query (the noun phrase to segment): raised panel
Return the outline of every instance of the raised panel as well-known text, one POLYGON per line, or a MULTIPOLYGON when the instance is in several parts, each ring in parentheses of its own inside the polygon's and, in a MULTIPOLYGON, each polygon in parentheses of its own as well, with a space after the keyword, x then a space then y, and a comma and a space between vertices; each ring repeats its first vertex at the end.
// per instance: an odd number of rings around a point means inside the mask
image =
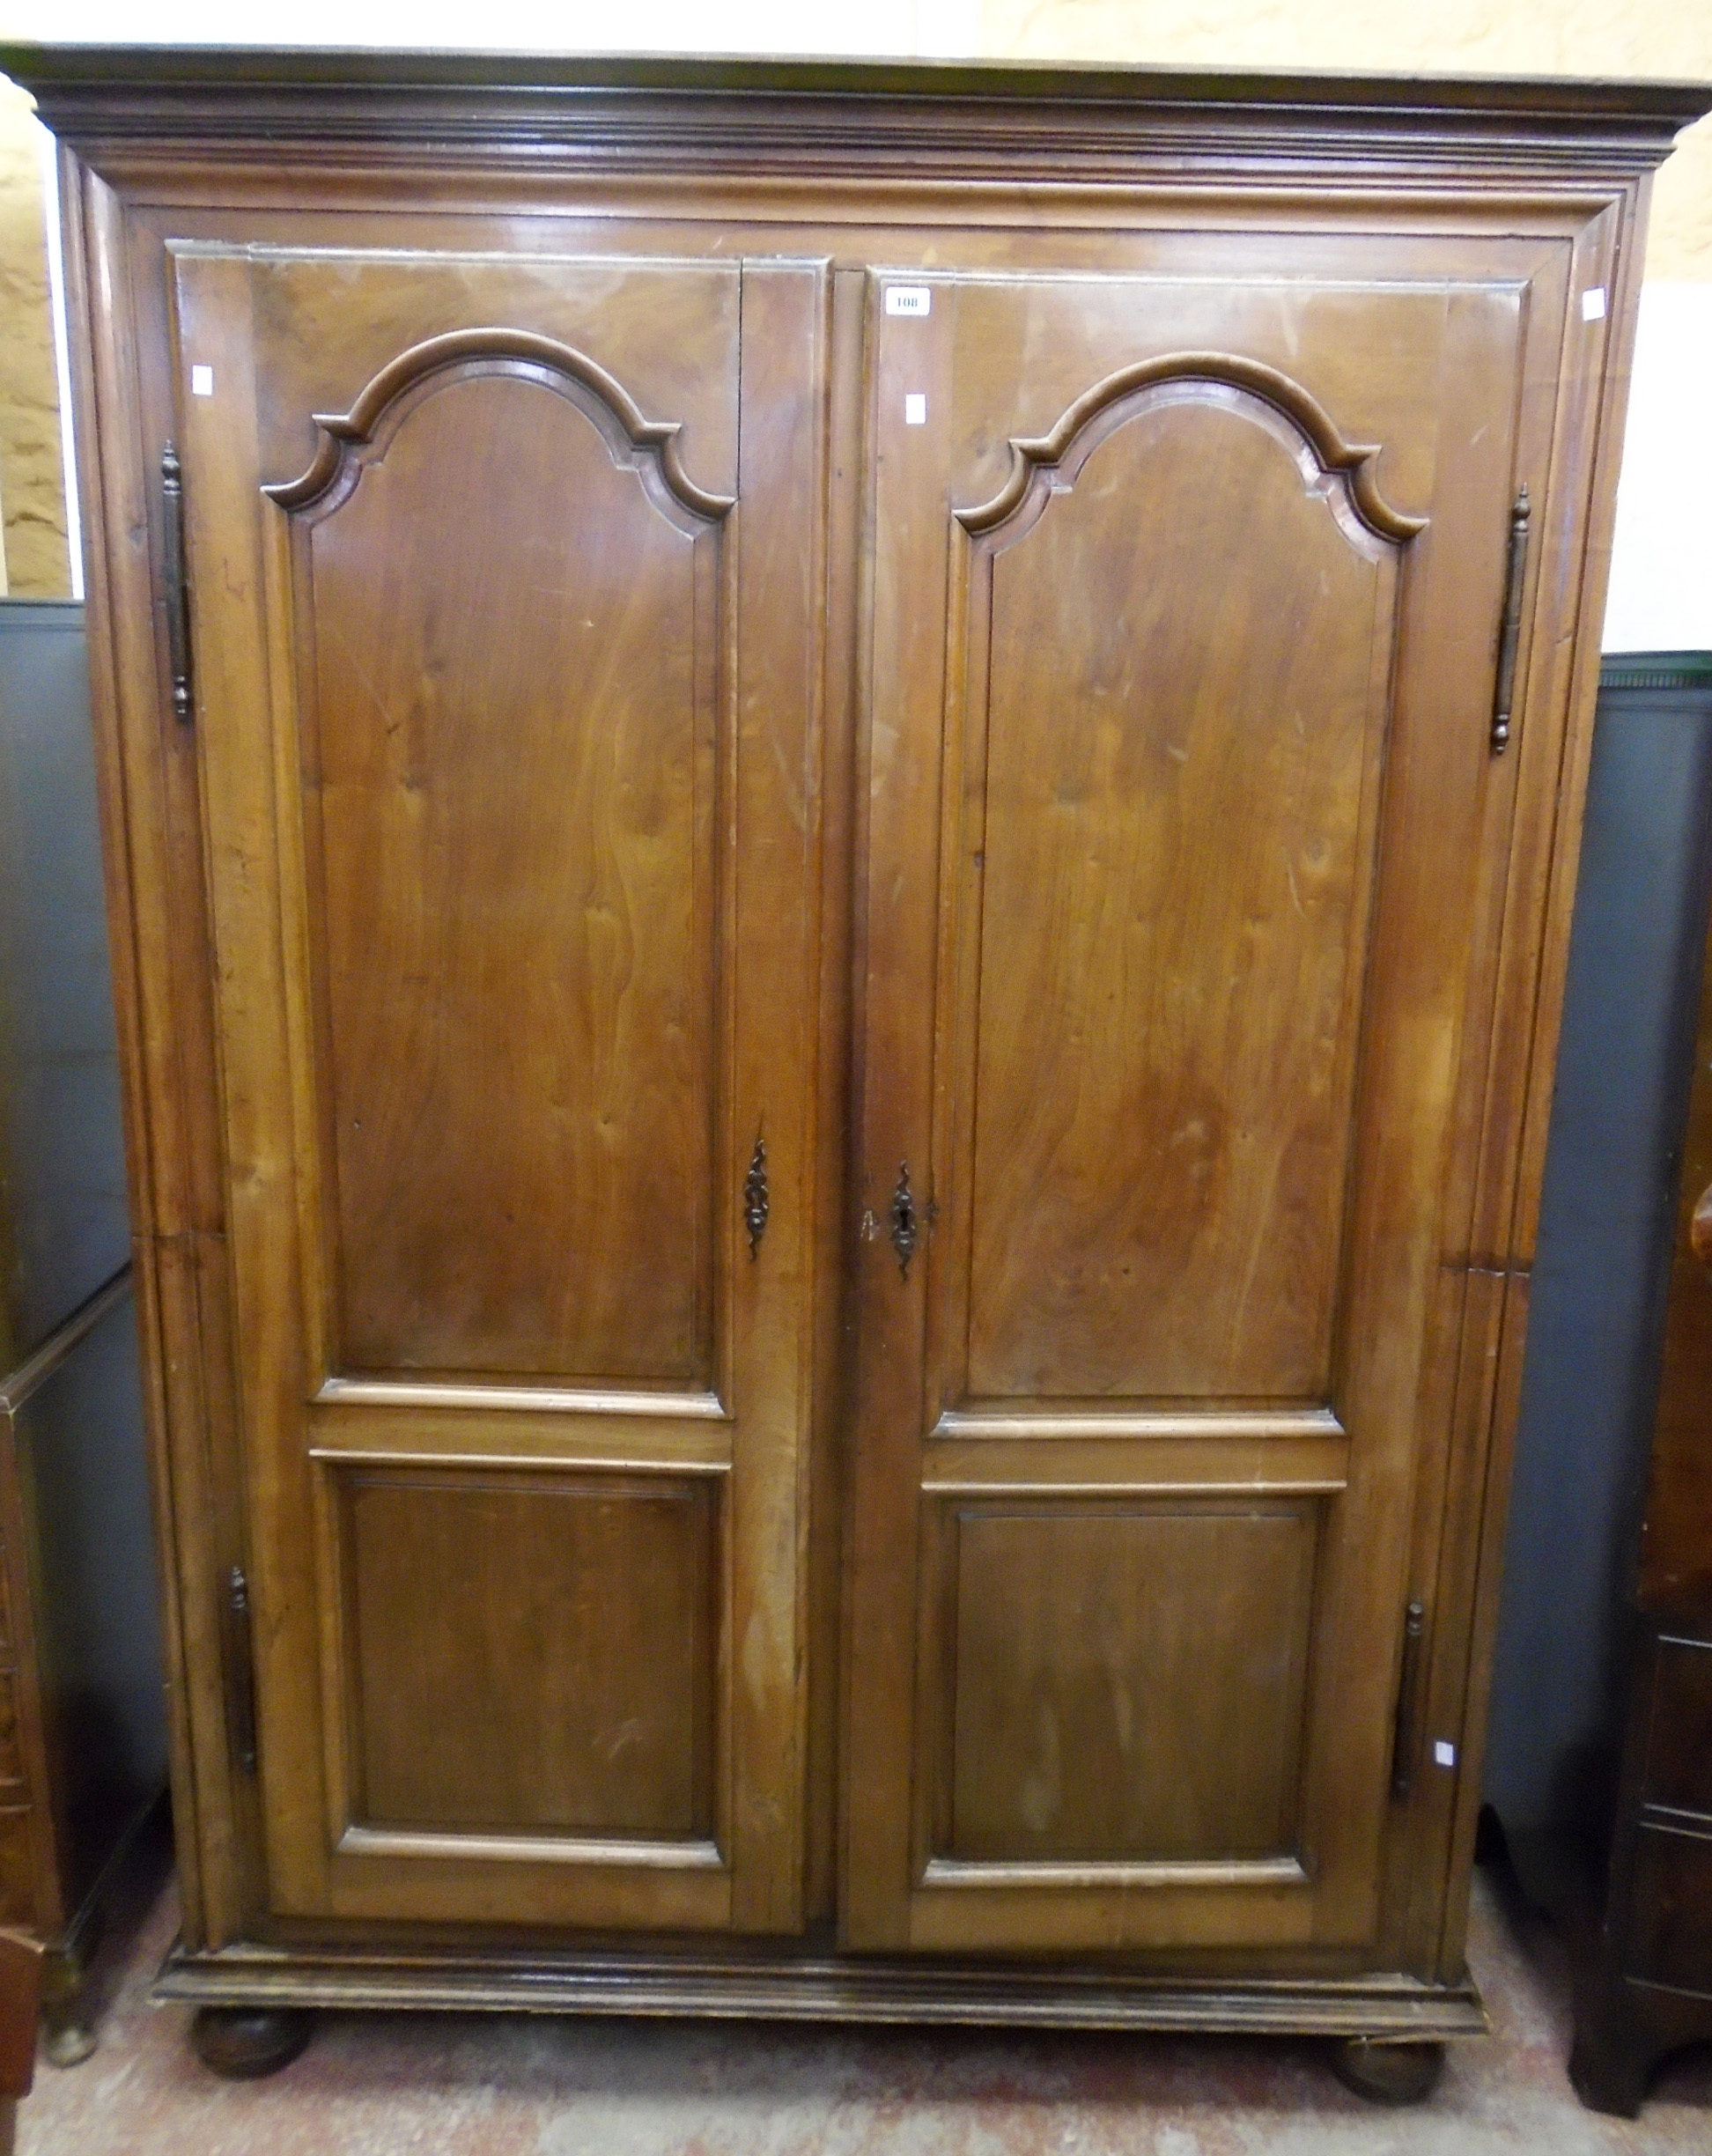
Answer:
POLYGON ((713 1839, 719 1503, 712 1479, 363 1468, 335 1472, 351 1823, 365 1828, 705 1842, 713 1839))
POLYGON ((1055 1499, 964 1504, 946 1522, 941 1559, 948 1739, 933 1854, 967 1864, 1085 1863, 1138 1865, 1294 1857, 1317 1528, 1314 1502, 1055 1499))
POLYGON ((31 1810, 26 1806, 0 1808, 0 1921, 26 1927, 36 1922, 38 1894, 31 1810))
POLYGON ((1627 1935, 1621 1948, 1623 1970, 1640 1980, 1692 1992, 1712 1991, 1712 1938, 1705 1921, 1705 1911, 1712 1899, 1712 1837, 1642 1821, 1636 1831, 1633 1879, 1628 1894, 1627 1935))
POLYGON ((542 361, 521 336, 424 368, 384 410, 370 447, 274 494, 289 508, 322 480, 299 515, 298 606, 317 1086, 326 1158, 325 1228, 335 1367, 709 1382, 714 1292, 710 1179, 714 1106, 713 818, 719 509, 671 471, 672 429, 638 448, 600 391, 542 361))
POLYGON ((1645 1746, 1642 1795, 1646 1805, 1712 1818, 1712 1647, 1701 1642, 1665 1637, 1659 1640, 1655 1655, 1652 1695, 1645 1746))
POLYGON ((18 1697, 18 1677, 14 1672, 0 1670, 0 1786, 23 1785, 26 1780, 18 1697))
POLYGON ((976 1010, 970 1074, 967 1388, 975 1396, 1327 1396, 1352 1130, 1350 1108, 1390 664, 1395 542, 1406 525, 1376 531, 1351 484, 1272 402, 1207 373, 1147 382, 1096 412, 1052 474, 976 547, 972 684, 969 785, 980 807, 966 838, 978 867, 964 988, 976 1010))

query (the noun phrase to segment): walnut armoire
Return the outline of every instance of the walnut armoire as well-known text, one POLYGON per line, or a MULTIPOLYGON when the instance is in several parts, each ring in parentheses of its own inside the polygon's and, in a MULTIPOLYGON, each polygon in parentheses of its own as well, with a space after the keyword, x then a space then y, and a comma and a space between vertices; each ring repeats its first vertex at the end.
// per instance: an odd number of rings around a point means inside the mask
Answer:
POLYGON ((491 2005, 1322 2032, 1371 2086, 1421 2086, 1441 2038, 1481 2026, 1463 1953, 1484 1694, 1649 175, 1712 94, 1689 87, 757 63, 8 48, 61 144, 98 713, 170 1667, 184 1927, 161 1988, 201 2003, 203 2055, 241 2071, 289 2056, 316 2004, 491 2005))

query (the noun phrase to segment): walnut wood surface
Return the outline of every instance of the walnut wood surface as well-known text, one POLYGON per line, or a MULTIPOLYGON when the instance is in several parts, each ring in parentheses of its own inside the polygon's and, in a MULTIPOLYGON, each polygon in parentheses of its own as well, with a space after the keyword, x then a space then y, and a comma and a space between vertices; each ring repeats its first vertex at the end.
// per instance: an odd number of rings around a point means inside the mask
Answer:
POLYGON ((403 417, 381 463, 303 535, 297 602, 306 653, 304 765, 325 1156, 336 1200, 326 1229, 336 1368, 355 1371, 444 1370, 707 1383, 712 1372, 712 858, 716 670, 707 628, 697 643, 698 528, 653 502, 580 407, 519 375, 481 374, 441 388, 403 417))
POLYGON ((714 1825, 711 1668, 718 1510, 710 1487, 648 1479, 459 1475, 370 1468, 340 1477, 351 1698, 353 1813, 377 1826, 546 1834, 568 1829, 604 1836, 712 1842, 714 1825))
POLYGON ((108 846, 172 1650, 188 1949, 175 1982, 222 1999, 467 1999, 1302 2027, 1391 2034, 1467 2026, 1460 1936, 1496 1559, 1648 171, 1707 99, 1689 90, 818 68, 159 56, 124 76, 109 55, 11 54, 63 134, 108 846), (169 436, 185 461, 198 696, 194 729, 169 715, 154 475, 169 436), (235 1768, 225 1720, 219 1584, 246 1564, 259 1621, 260 1783, 235 1768), (1487 755, 1509 508, 1524 478, 1536 509, 1509 756, 1487 755), (1426 1607, 1417 1731, 1463 1760, 1388 1798, 1402 1612, 1426 1607), (809 1917, 864 1947, 1036 1957, 985 1990, 965 1963, 801 1962, 809 1917), (904 1279, 882 1225, 906 1162, 923 1238, 904 1279), (1135 1990, 1084 2010, 1058 1974, 1096 1955, 1135 1990), (743 1178, 764 1137, 769 1218, 750 1258, 743 1178), (884 313, 895 282, 932 287, 926 320, 884 313), (692 1936, 727 1927, 758 1942, 723 1960, 692 1936), (436 1961, 362 1964, 384 1937, 436 1961))
POLYGON ((1228 1508, 1208 1499, 1096 1503, 1059 1498, 985 1505, 957 1500, 936 1523, 945 1643, 955 1646, 942 1710, 948 1755, 924 1762, 940 1806, 933 1846, 955 1864, 1168 1861, 1203 1857, 1209 1848, 1229 1858, 1295 1857, 1297 1754, 1310 1623, 1317 1508, 1311 1502, 1228 1508))

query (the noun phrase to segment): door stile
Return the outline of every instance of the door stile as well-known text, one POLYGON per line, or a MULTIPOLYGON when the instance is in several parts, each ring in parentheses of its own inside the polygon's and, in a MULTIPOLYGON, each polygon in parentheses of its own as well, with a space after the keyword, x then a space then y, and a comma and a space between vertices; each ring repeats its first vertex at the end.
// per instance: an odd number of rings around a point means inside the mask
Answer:
POLYGON ((742 266, 738 528, 734 536, 732 816, 738 857, 729 948, 740 955, 733 987, 734 1067, 721 1188, 730 1209, 725 1242, 744 1389, 733 1404, 742 1432, 731 1520, 738 1551, 728 1634, 732 1656, 734 1925, 775 1933, 801 1929, 806 1879, 808 1491, 821 835, 826 458, 830 284, 823 263, 745 262, 742 266), (764 1178, 765 1217, 753 1238, 744 1212, 750 1174, 764 1178))
POLYGON ((288 1646, 313 1614, 298 1607, 306 1583, 290 1554, 314 1547, 302 1479, 288 1468, 304 1381, 298 1160, 293 1097, 277 1081, 296 1068, 289 1023, 284 915, 266 605, 267 552, 260 529, 252 320, 247 265, 240 260, 179 260, 176 294, 183 371, 193 361, 213 368, 214 395, 181 399, 199 697, 198 750, 217 981, 216 1030, 228 1175, 228 1220, 238 1363, 248 1376, 233 1403, 243 1433, 250 1539, 246 1569, 261 1657, 257 1689, 257 1765, 274 1906, 313 1910, 324 1898, 328 1880, 320 1822, 326 1799, 316 1731, 318 1671, 288 1646), (315 1791, 312 1806, 292 1797, 315 1791))
MULTIPOLYGON (((853 1382, 852 1530, 848 1557, 852 1658, 860 1657, 888 1698, 914 1699, 915 1599, 895 1593, 896 1579, 917 1576, 919 1466, 927 1263, 904 1271, 887 1232, 888 1212, 905 1163, 911 1164, 918 1204, 929 1201, 933 1105, 919 1089, 922 1033, 932 1038, 943 760, 937 736, 943 695, 949 476, 946 425, 953 388, 948 349, 942 336, 907 351, 880 314, 882 276, 867 277, 870 621, 866 624, 866 687, 861 720, 867 758, 858 840, 865 876, 860 951, 861 1082, 854 1202, 860 1222, 854 1306, 860 1349, 853 1382), (934 584, 926 588, 912 577, 911 548, 895 535, 919 517, 931 528, 934 584), (888 832, 887 861, 908 864, 889 882, 877 875, 880 831, 888 832), (927 424, 907 424, 905 395, 926 396, 927 424), (888 1552, 883 1568, 868 1554, 888 1552)), ((912 1805, 911 1711, 903 1735, 860 1732, 852 1705, 847 1771, 841 1935, 854 1948, 900 1948, 908 1944, 912 1805)))
POLYGON ((970 650, 970 584, 981 570, 976 542, 952 516, 948 518, 946 632, 941 745, 939 871, 941 890, 948 882, 955 896, 937 912, 929 1080, 931 1132, 920 1182, 927 1227, 919 1257, 924 1291, 924 1348, 919 1431, 930 1436, 951 1400, 946 1364, 966 1338, 966 1317, 956 1288, 967 1266, 970 1225, 964 1197, 967 1163, 955 1143, 959 1115, 953 1074, 967 1067, 963 1054, 975 1038, 979 1012, 969 1008, 978 992, 978 967, 968 962, 971 944, 978 949, 979 882, 968 864, 968 826, 978 821, 982 799, 970 800, 972 772, 980 768, 979 756, 970 754, 970 714, 984 691, 987 653, 984 639, 970 650), (974 915, 974 935, 960 933, 964 912, 974 915))

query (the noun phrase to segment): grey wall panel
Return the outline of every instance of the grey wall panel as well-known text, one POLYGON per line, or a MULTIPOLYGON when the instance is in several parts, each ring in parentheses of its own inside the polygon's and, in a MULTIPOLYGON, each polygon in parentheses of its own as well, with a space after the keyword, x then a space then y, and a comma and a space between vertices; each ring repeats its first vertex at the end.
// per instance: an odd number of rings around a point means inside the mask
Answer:
POLYGON ((1636 1513, 1650 1434, 1679 1152, 1687 1098, 1712 855, 1712 678, 1699 689, 1648 686, 1672 670, 1629 659, 1607 662, 1597 721, 1534 1274, 1486 1767, 1485 1793, 1511 1833, 1598 1830, 1613 1758, 1619 1614, 1633 1562, 1636 1513))
POLYGON ((0 1338, 0 1367, 15 1365, 117 1271, 129 1255, 120 1098, 105 916, 82 607, 69 603, 0 602, 0 1308, 10 1339, 0 1338))
POLYGON ((24 1516, 28 1525, 38 1667, 56 1808, 65 1820, 69 1899, 74 1905, 86 1892, 121 1823, 162 1785, 166 1775, 163 1679, 134 1300, 124 1295, 20 1408, 14 1424, 24 1516))

